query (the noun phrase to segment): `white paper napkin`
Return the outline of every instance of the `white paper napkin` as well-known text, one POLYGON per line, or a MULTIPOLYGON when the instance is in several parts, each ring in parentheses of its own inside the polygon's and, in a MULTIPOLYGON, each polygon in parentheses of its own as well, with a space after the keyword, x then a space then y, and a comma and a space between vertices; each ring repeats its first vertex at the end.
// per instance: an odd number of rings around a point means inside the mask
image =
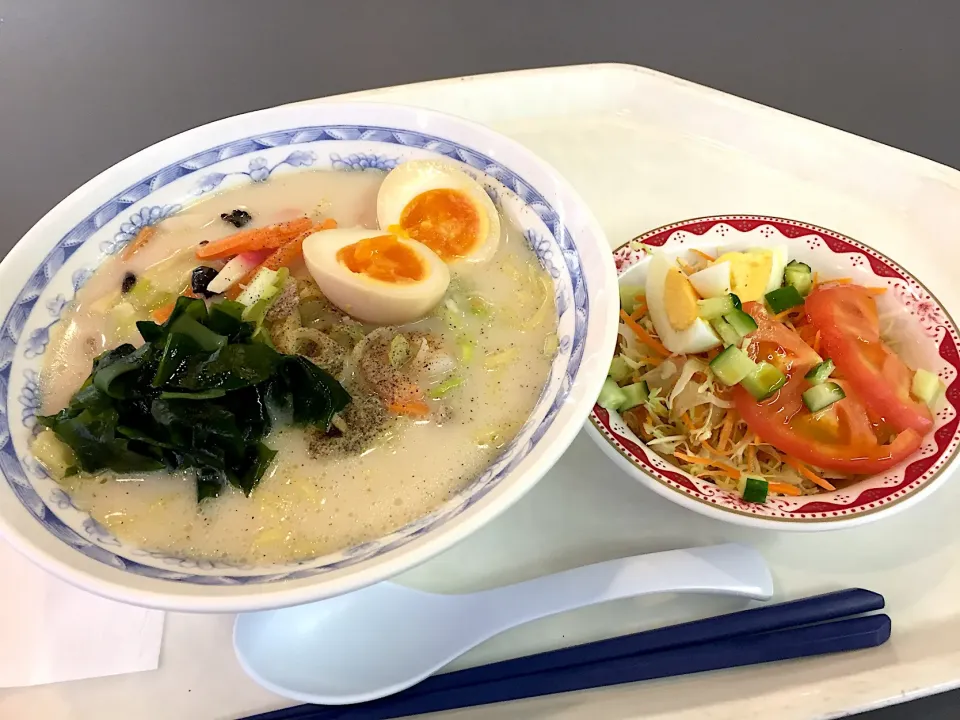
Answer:
POLYGON ((18 687, 151 670, 158 668, 164 615, 161 611, 143 609, 94 596, 57 579, 29 562, 0 539, 0 683, 0 687, 18 687))

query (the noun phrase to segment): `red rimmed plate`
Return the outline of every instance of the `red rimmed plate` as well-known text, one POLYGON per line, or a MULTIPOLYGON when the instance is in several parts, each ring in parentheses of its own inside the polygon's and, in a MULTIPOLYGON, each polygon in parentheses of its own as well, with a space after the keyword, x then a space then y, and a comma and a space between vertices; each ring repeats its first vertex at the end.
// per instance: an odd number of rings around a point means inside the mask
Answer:
POLYGON ((620 283, 642 284, 650 251, 658 248, 677 256, 696 248, 712 254, 722 251, 786 245, 789 257, 807 263, 824 279, 848 277, 859 284, 888 287, 888 291, 877 298, 886 337, 893 339, 898 353, 912 366, 934 371, 948 387, 935 408, 934 429, 914 456, 890 470, 837 491, 798 498, 772 498, 765 504, 747 503, 734 494, 680 470, 646 447, 617 414, 595 405, 590 417, 591 435, 611 458, 636 479, 660 494, 695 511, 738 524, 786 530, 824 530, 866 522, 904 508, 926 496, 948 479, 960 447, 960 334, 946 310, 925 286, 893 261, 860 242, 824 228, 787 219, 758 216, 717 216, 684 221, 652 230, 613 251, 620 283))

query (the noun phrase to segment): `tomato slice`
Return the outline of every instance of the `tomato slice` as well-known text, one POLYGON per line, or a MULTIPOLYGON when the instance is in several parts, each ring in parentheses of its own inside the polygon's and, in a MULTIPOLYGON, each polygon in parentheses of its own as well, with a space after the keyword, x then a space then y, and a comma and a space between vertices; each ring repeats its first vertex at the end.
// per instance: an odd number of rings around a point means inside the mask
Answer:
POLYGON ((932 429, 933 421, 929 408, 910 394, 913 371, 892 351, 881 340, 876 302, 864 287, 853 285, 827 285, 814 290, 806 300, 806 311, 810 322, 820 331, 823 351, 832 359, 843 376, 866 406, 896 431, 915 430, 921 437, 932 429))
POLYGON ((872 474, 882 472, 900 462, 920 448, 921 435, 911 428, 901 432, 889 443, 880 445, 875 429, 876 425, 859 399, 856 389, 847 379, 840 382, 848 396, 819 413, 810 413, 802 401, 802 392, 810 386, 803 376, 822 359, 793 330, 769 317, 764 307, 757 303, 748 303, 743 308, 758 322, 758 329, 752 336, 748 352, 755 359, 775 363, 787 376, 787 382, 778 392, 764 401, 758 402, 741 386, 734 386, 732 395, 736 408, 749 427, 761 440, 802 461, 820 468, 851 474, 872 474))

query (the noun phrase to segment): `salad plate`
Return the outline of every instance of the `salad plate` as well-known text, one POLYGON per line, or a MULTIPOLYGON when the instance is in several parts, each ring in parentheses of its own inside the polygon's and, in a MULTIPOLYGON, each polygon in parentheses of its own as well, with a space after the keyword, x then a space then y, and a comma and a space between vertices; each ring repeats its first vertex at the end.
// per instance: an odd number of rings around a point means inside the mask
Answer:
MULTIPOLYGON (((960 442, 960 393, 957 326, 937 298, 912 274, 865 243, 818 226, 782 218, 742 215, 729 215, 692 219, 657 228, 628 242, 613 251, 621 288, 643 288, 653 256, 660 252, 693 264, 725 254, 769 250, 781 260, 774 263, 777 286, 787 261, 809 265, 819 283, 829 285, 833 281, 851 287, 867 287, 876 301, 883 340, 909 367, 935 374, 947 391, 937 393, 932 409, 933 429, 922 438, 919 448, 892 467, 847 484, 826 480, 823 487, 804 488, 795 496, 771 493, 763 502, 750 502, 741 491, 707 474, 684 472, 671 454, 675 447, 668 438, 650 437, 662 452, 655 452, 630 428, 621 413, 595 404, 590 419, 591 436, 621 468, 652 490, 692 510, 741 525, 789 530, 822 530, 866 522, 907 507, 927 496, 948 479, 960 442)), ((713 448, 722 437, 719 424, 713 429, 713 448)), ((658 298, 644 296, 653 314, 658 298)), ((671 359, 679 371, 685 357, 671 359)), ((720 454, 720 467, 728 466, 731 461, 720 454)), ((633 334, 621 324, 621 335, 633 334)))

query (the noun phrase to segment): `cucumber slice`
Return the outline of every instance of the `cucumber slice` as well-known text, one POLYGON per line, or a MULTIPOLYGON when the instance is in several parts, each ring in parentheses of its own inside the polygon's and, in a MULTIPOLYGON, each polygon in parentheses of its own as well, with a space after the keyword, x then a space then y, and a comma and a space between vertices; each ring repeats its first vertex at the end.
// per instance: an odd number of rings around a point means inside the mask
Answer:
POLYGON ((827 359, 813 367, 804 377, 808 381, 814 385, 818 385, 826 381, 835 368, 835 364, 831 359, 827 359))
POLYGON ((768 493, 769 485, 767 480, 758 476, 743 475, 740 480, 738 486, 739 493, 746 502, 765 503, 768 493))
POLYGON ((649 396, 649 389, 646 381, 641 381, 620 388, 626 399, 619 405, 619 411, 623 412, 646 402, 649 396))
POLYGON ((756 363, 750 359, 748 355, 735 345, 730 345, 718 354, 710 363, 710 367, 716 377, 727 386, 732 386, 742 381, 745 377, 756 369, 756 363))
POLYGON ((784 272, 784 281, 785 285, 794 287, 801 296, 806 296, 812 288, 812 271, 809 265, 794 260, 786 265, 784 272))
POLYGON ((741 385, 758 401, 764 400, 785 384, 787 378, 777 367, 765 362, 760 362, 754 370, 741 380, 741 385))
POLYGON ((608 410, 617 410, 623 402, 627 399, 626 395, 612 378, 608 377, 604 382, 599 396, 597 402, 600 406, 608 410))
POLYGON ((719 297, 705 299, 698 301, 699 311, 698 313, 701 318, 708 320, 716 319, 734 311, 736 308, 734 301, 735 296, 731 294, 727 294, 719 297))
POLYGON ((639 285, 625 284, 621 284, 619 287, 620 304, 622 309, 630 315, 634 310, 636 303, 636 297, 639 295, 644 295, 644 287, 639 285))
POLYGON ((812 412, 818 412, 827 408, 836 402, 845 398, 845 394, 842 388, 835 382, 825 382, 820 384, 815 385, 803 392, 802 398, 808 409, 812 412))
POLYGON ((735 309, 723 317, 733 328, 737 332, 741 339, 758 329, 756 321, 747 313, 741 309, 735 309))
POLYGON ((945 385, 936 374, 923 369, 918 369, 915 373, 912 383, 911 392, 915 397, 924 402, 931 408, 935 405, 941 394, 945 389, 945 385))
POLYGON ((632 374, 632 369, 623 357, 619 356, 613 357, 608 375, 618 383, 626 381, 632 374))
POLYGON ((788 285, 767 293, 764 297, 769 308, 775 315, 797 306, 803 304, 803 299, 799 291, 793 285, 788 285))
POLYGON ((734 346, 739 344, 741 338, 734 328, 723 318, 717 318, 709 322, 711 326, 719 336, 725 346, 734 346))

